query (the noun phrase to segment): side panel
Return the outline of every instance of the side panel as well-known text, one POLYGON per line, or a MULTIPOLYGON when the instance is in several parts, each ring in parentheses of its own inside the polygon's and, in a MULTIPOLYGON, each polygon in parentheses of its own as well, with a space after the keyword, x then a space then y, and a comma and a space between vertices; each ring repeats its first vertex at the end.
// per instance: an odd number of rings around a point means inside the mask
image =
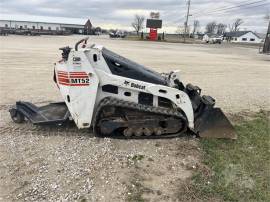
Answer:
MULTIPOLYGON (((185 114, 188 120, 188 122, 189 128, 193 129, 194 127, 194 115, 192 105, 190 100, 187 94, 186 93, 175 88, 168 87, 166 86, 153 84, 140 81, 115 75, 108 74, 101 70, 96 70, 97 74, 99 75, 100 83, 101 87, 103 85, 109 84, 117 86, 121 88, 128 89, 139 92, 144 92, 153 94, 153 95, 166 98, 170 100, 180 108, 185 114)), ((126 99, 127 98, 123 97, 122 98, 126 100, 126 99)), ((102 95, 99 95, 99 97, 102 97, 102 95)), ((98 92, 102 94, 104 93, 98 92)))
POLYGON ((152 85, 150 85, 146 87, 146 90, 154 95, 161 96, 159 97, 164 97, 170 100, 180 108, 185 114, 188 120, 188 125, 190 129, 193 129, 194 127, 194 114, 191 101, 190 101, 189 97, 186 93, 175 88, 165 87, 167 86, 152 85))
POLYGON ((65 63, 60 64, 60 63, 56 65, 56 73, 57 81, 60 91, 76 124, 78 128, 89 128, 91 124, 94 108, 96 100, 97 90, 99 82, 98 76, 97 76, 95 71, 91 65, 89 59, 85 56, 89 50, 83 51, 72 51, 69 56, 69 60, 65 63))

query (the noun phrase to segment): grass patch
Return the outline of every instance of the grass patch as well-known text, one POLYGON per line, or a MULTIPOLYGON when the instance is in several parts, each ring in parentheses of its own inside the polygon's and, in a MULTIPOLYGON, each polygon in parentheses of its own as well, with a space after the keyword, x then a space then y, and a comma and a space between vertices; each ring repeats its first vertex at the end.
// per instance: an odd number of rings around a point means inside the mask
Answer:
POLYGON ((142 161, 145 157, 146 156, 142 155, 138 154, 138 155, 129 156, 127 159, 128 161, 128 165, 135 165, 136 166, 138 162, 142 161))
POLYGON ((194 175, 191 186, 194 192, 199 199, 216 198, 220 198, 226 201, 270 201, 270 142, 269 113, 261 112, 252 120, 243 122, 235 127, 239 138, 235 141, 231 140, 205 139, 200 140, 204 153, 203 164, 210 168, 211 174, 206 175, 205 173, 200 171, 194 175))
POLYGON ((142 161, 140 160, 144 159, 144 155, 142 155, 138 154, 140 155, 135 155, 131 157, 131 160, 136 161, 142 161))

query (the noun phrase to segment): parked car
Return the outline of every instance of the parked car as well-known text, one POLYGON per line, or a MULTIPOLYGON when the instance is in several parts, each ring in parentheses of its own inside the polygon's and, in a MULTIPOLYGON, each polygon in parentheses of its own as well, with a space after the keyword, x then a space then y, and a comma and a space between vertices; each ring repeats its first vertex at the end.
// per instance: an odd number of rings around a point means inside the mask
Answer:
POLYGON ((217 43, 221 44, 223 39, 223 37, 215 34, 205 34, 203 37, 203 41, 207 43, 211 43, 213 44, 217 43))
POLYGON ((214 38, 210 38, 210 42, 214 44, 216 43, 221 44, 222 42, 222 38, 220 37, 212 37, 214 38))
POLYGON ((125 38, 127 36, 126 32, 124 32, 119 30, 115 32, 110 32, 109 34, 110 38, 125 38))

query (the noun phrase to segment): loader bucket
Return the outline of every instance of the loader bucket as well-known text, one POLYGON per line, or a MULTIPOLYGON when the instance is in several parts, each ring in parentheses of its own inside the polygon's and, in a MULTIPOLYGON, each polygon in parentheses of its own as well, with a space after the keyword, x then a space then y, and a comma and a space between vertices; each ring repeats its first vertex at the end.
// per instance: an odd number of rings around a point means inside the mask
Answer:
POLYGON ((203 113, 200 116, 196 118, 195 123, 195 131, 198 133, 200 137, 205 138, 216 138, 233 139, 237 139, 237 136, 235 131, 232 125, 220 108, 216 108, 208 107, 210 108, 205 109, 203 113))

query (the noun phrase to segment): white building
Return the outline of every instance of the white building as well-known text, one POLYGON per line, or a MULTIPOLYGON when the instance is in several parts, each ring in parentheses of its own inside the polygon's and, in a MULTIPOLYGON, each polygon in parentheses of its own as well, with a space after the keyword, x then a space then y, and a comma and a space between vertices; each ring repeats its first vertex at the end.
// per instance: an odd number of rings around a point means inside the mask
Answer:
POLYGON ((263 40, 255 33, 251 31, 238 31, 234 32, 228 32, 224 34, 224 40, 226 40, 235 43, 261 43, 263 40))
POLYGON ((62 30, 61 24, 53 23, 39 22, 21 21, 4 20, 0 20, 0 27, 2 27, 14 29, 32 29, 37 30, 35 29, 46 30, 62 30))

